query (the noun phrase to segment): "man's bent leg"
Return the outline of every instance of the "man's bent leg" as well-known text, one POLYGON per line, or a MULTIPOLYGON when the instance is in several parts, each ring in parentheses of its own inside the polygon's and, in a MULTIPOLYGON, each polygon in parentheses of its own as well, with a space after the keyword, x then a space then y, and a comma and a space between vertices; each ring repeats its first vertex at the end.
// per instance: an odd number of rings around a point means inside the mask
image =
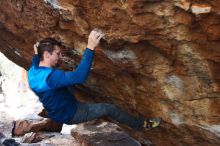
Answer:
POLYGON ((140 117, 135 117, 131 115, 126 112, 122 111, 121 109, 116 106, 112 104, 102 103, 93 104, 85 103, 79 103, 77 111, 72 120, 72 123, 75 124, 92 120, 106 116, 108 116, 117 121, 120 123, 125 124, 129 126, 134 129, 139 129, 143 127, 144 119, 140 117))

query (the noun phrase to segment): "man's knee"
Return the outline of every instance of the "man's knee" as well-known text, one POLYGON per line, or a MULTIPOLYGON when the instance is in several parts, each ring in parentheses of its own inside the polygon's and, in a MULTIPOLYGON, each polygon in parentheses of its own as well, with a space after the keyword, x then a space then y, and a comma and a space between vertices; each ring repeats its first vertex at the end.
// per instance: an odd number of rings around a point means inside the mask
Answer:
POLYGON ((108 110, 109 113, 114 114, 118 112, 119 109, 120 108, 113 104, 107 104, 105 105, 107 110, 108 110))

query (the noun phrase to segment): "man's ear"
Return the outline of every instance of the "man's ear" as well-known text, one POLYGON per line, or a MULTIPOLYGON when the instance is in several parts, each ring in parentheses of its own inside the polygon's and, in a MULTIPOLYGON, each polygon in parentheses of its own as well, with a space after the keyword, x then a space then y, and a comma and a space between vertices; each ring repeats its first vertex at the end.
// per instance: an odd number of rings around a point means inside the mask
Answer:
POLYGON ((50 53, 47 51, 45 51, 43 55, 44 57, 44 59, 46 59, 50 57, 50 53))

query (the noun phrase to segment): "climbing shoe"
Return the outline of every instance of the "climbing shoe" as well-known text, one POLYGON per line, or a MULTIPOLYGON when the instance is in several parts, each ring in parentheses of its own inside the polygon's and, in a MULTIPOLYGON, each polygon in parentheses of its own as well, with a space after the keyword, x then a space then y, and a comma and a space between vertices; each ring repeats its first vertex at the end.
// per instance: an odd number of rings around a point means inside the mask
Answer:
POLYGON ((160 118, 148 118, 150 119, 146 119, 144 122, 144 127, 149 129, 158 127, 161 123, 162 121, 162 119, 160 118))

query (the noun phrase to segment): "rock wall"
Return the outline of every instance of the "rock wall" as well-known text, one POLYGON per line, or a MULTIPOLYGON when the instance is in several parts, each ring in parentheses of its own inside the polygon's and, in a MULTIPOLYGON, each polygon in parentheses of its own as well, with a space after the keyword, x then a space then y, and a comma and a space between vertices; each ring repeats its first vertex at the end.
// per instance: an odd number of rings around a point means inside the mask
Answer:
MULTIPOLYGON (((155 134, 151 139, 156 145, 167 145, 158 141, 158 137, 164 138, 167 137, 167 141, 160 140, 170 145, 177 145, 182 142, 179 140, 191 132, 196 133, 202 129, 210 131, 216 135, 220 136, 220 74, 220 1, 218 0, 109 0, 104 1, 80 0, 9 0, 7 1, 0 1, 0 51, 16 63, 26 68, 30 65, 31 59, 33 52, 32 46, 38 40, 45 37, 54 37, 62 41, 66 47, 62 49, 63 56, 61 66, 63 69, 70 70, 78 63, 86 45, 89 32, 95 28, 100 28, 105 32, 106 36, 97 50, 91 73, 87 83, 82 86, 77 87, 77 96, 83 100, 89 100, 97 102, 108 102, 113 103, 136 115, 143 115, 146 117, 151 117, 160 116, 169 124, 168 129, 177 129, 169 132, 162 130, 158 130, 159 135, 155 134)), ((214 135, 213 137, 218 141, 212 142, 209 135, 199 139, 194 138, 202 135, 197 135, 194 137, 190 137, 195 143, 190 143, 188 139, 181 143, 187 143, 193 145, 201 145, 202 140, 217 145, 220 143, 214 135)), ((145 131, 140 137, 148 136, 145 131)))

